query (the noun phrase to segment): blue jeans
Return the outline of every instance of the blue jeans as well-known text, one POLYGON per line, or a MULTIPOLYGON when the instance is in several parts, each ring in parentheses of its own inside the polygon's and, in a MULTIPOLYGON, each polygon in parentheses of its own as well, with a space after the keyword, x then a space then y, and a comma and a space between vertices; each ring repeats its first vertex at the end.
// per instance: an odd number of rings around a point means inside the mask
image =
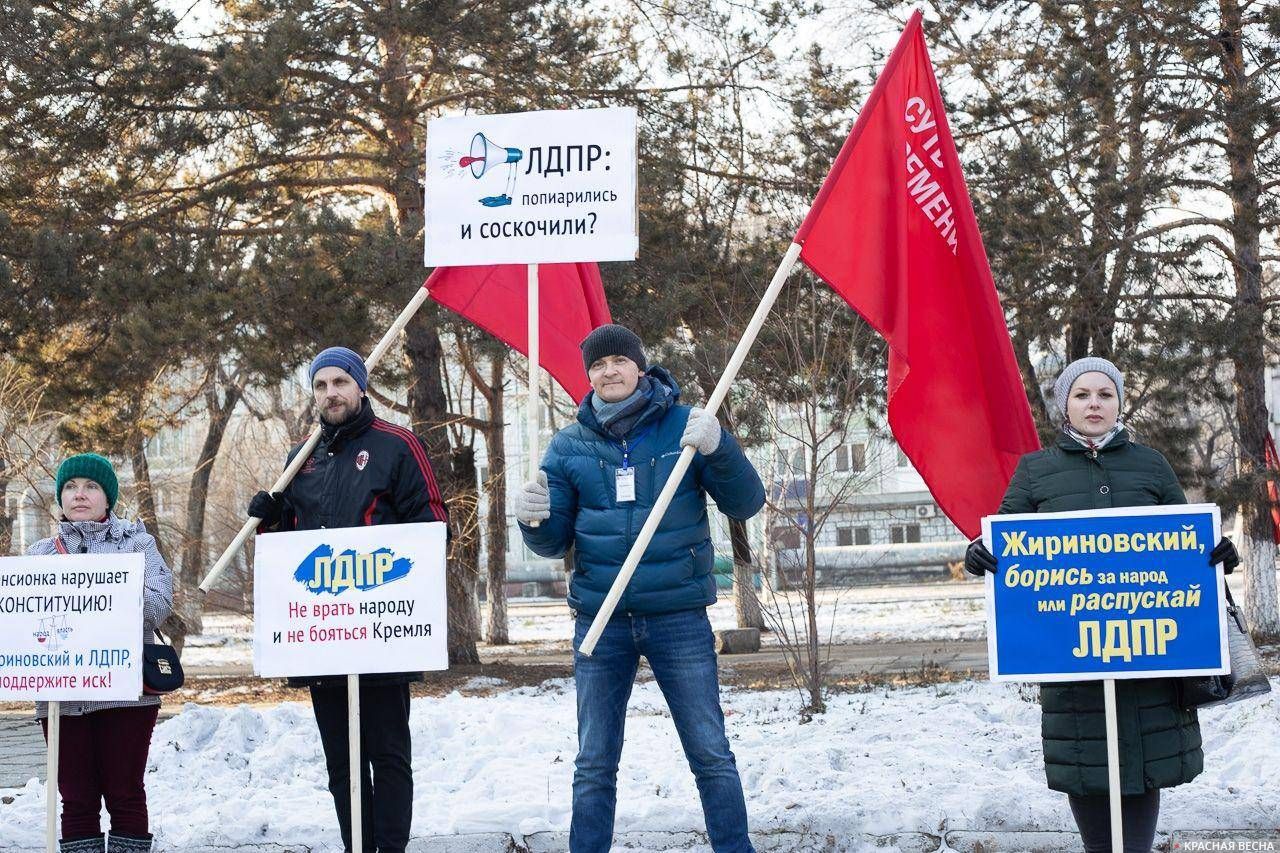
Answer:
POLYGON ((612 842, 616 801, 616 777, 623 744, 626 710, 641 655, 645 656, 665 698, 700 795, 709 840, 715 853, 755 853, 748 837, 745 800, 734 756, 727 740, 719 696, 717 664, 712 631, 704 608, 654 616, 615 615, 607 624, 591 657, 583 656, 577 651, 593 620, 581 614, 576 618, 574 667, 579 749, 575 764, 570 842, 570 853, 608 853, 612 842))

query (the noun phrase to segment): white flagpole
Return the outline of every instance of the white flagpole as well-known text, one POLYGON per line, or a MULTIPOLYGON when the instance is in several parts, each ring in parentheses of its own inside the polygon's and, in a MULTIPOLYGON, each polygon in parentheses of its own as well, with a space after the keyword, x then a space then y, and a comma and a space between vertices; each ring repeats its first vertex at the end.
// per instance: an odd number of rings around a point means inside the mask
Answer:
MULTIPOLYGON (((365 361, 366 370, 371 373, 399 334, 416 313, 429 294, 425 287, 421 286, 365 361)), ((260 523, 260 519, 250 517, 245 523, 200 584, 199 588, 201 592, 207 593, 260 523)), ((294 458, 270 489, 272 493, 284 490, 296 475, 313 451, 320 437, 321 426, 318 422, 311 434, 294 458)))
POLYGON ((362 853, 362 781, 363 769, 361 762, 360 713, 359 674, 348 674, 347 679, 348 701, 349 753, 349 783, 351 814, 351 853, 362 853))
MULTIPOLYGON (((696 451, 692 446, 685 446, 658 498, 579 649, 582 654, 590 656, 600 636, 664 515, 696 451)), ((723 402, 770 311, 798 258, 801 248, 800 244, 792 243, 776 271, 764 296, 742 336, 723 374, 705 406, 706 411, 715 415, 723 402)))
POLYGON ((46 853, 58 853, 58 776, 60 745, 60 703, 55 701, 47 702, 47 728, 46 802, 46 853))
POLYGON ((1112 848, 1113 853, 1124 853, 1118 737, 1118 727, 1115 679, 1105 679, 1103 683, 1106 736, 1107 737, 1108 779, 1112 848))
MULTIPOLYGON (((538 392, 540 372, 539 323, 540 302, 539 297, 538 264, 529 264, 527 285, 528 299, 528 325, 527 329, 529 370, 528 387, 528 404, 526 414, 526 433, 528 452, 528 481, 535 482, 538 477, 540 459, 539 426, 540 405, 538 392)), ((531 527, 539 527, 539 521, 533 520, 527 525, 531 527)))

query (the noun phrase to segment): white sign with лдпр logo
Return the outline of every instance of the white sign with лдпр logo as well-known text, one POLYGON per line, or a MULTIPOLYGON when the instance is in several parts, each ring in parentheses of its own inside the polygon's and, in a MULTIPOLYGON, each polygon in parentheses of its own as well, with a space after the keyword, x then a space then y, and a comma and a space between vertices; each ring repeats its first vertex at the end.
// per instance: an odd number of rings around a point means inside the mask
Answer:
POLYGON ((262 534, 257 538, 254 574, 254 672, 263 677, 339 675, 447 669, 448 664, 445 577, 446 524, 433 522, 262 534))

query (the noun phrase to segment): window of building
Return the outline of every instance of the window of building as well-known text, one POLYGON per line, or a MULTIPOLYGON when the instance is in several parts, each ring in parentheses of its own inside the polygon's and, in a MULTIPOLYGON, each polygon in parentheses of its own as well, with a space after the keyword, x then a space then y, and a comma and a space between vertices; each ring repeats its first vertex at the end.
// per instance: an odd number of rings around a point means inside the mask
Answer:
POLYGON ((837 529, 837 545, 841 546, 862 545, 870 545, 870 529, 867 527, 862 527, 842 526, 837 529))
POLYGON ((806 469, 805 462, 805 451, 803 447, 795 450, 792 455, 791 464, 791 468, 794 473, 799 474, 803 473, 806 469))
POLYGON ((899 446, 896 449, 896 464, 897 468, 901 469, 910 467, 910 461, 903 450, 899 446))
POLYGON ((866 449, 865 444, 859 443, 841 444, 836 450, 836 471, 841 472, 860 472, 865 470, 865 463, 866 449))
POLYGON ((890 529, 891 542, 895 544, 910 543, 917 543, 921 541, 920 530, 920 524, 906 524, 902 525, 892 525, 890 529))
POLYGON ((775 528, 774 533, 774 544, 776 549, 790 549, 792 550, 801 548, 801 538, 800 531, 793 526, 775 528))

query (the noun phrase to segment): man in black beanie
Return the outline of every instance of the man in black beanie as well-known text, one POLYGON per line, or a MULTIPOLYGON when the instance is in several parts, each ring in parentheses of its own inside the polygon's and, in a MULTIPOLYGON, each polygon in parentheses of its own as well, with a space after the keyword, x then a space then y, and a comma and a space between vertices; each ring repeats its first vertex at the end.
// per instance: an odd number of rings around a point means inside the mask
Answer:
POLYGON ((527 483, 515 501, 524 542, 540 556, 558 558, 574 545, 574 565, 568 601, 576 616, 574 673, 576 689, 579 750, 575 765, 570 853, 607 853, 611 846, 616 802, 616 780, 628 700, 642 654, 647 660, 669 706, 679 738, 697 782, 711 845, 716 853, 752 852, 741 780, 726 736, 719 696, 714 640, 705 608, 717 600, 706 499, 709 494, 728 517, 746 520, 760 510, 765 498, 760 478, 737 444, 710 412, 678 404, 680 389, 665 369, 648 365, 641 339, 624 326, 606 325, 595 330, 580 344, 592 389, 580 406, 576 423, 555 435, 542 462, 538 481, 527 483), (685 445, 698 451, 591 657, 577 651, 685 445))

